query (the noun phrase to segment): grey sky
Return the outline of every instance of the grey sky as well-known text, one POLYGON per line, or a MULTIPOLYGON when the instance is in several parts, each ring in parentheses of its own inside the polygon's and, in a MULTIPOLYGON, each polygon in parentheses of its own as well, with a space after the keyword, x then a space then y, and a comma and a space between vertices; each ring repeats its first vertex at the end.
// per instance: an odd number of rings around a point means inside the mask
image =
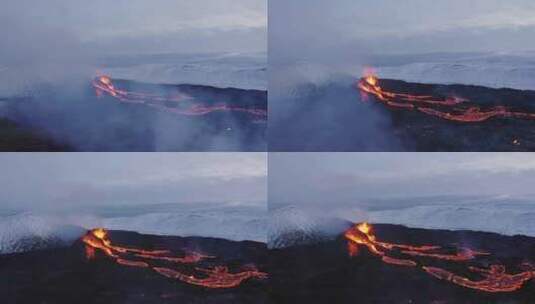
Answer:
POLYGON ((273 0, 269 2, 270 18, 270 27, 269 36, 271 55, 277 58, 286 56, 300 56, 301 58, 309 56, 356 56, 364 54, 391 53, 416 53, 454 51, 514 51, 535 49, 535 40, 531 38, 535 35, 535 2, 528 0, 513 0, 509 1, 493 0, 438 0, 434 1, 422 0, 336 0, 332 1, 314 0, 273 0))
POLYGON ((25 209, 40 208, 52 209, 73 206, 141 204, 174 203, 209 203, 266 204, 267 160, 265 153, 1 153, 0 158, 1 175, 0 207, 19 208, 25 209))
MULTIPOLYGON (((45 43, 52 42, 76 41, 84 48, 93 51, 122 53, 157 52, 171 52, 186 53, 190 52, 257 51, 266 51, 267 15, 267 4, 265 0, 133 0, 106 1, 102 0, 85 1, 59 0, 7 0, 2 3, 1 15, 3 28, 0 32, 4 42, 20 42, 24 38, 32 40, 37 46, 43 38, 45 43)), ((33 47, 27 43, 22 47, 29 48, 33 47)))
POLYGON ((518 196, 535 194, 532 184, 535 179, 535 155, 528 153, 523 154, 501 153, 272 153, 269 157, 269 202, 274 203, 330 206, 357 203, 360 199, 379 198, 403 198, 446 195, 463 196, 492 196, 497 195, 518 196))

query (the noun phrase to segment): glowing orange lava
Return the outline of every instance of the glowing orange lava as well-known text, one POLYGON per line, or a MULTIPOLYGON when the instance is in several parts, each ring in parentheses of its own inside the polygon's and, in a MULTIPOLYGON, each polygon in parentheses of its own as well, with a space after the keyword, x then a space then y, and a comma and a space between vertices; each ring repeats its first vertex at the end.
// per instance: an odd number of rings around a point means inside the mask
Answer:
POLYGON ((135 92, 119 89, 113 83, 112 79, 108 76, 99 76, 92 81, 92 84, 98 97, 105 95, 111 96, 124 103, 143 104, 161 111, 177 114, 191 116, 200 116, 215 112, 238 112, 250 115, 256 121, 262 121, 267 119, 267 110, 260 108, 246 107, 224 103, 206 104, 202 104, 198 102, 191 97, 180 93, 170 96, 164 96, 139 92, 135 92))
POLYGON ((195 252, 189 253, 182 257, 171 256, 170 250, 148 250, 118 246, 112 244, 105 229, 100 228, 89 231, 82 239, 86 248, 86 258, 90 260, 96 258, 96 253, 98 250, 114 260, 117 264, 130 267, 148 268, 166 277, 178 280, 190 284, 210 288, 230 288, 239 286, 244 281, 252 278, 263 279, 267 278, 267 273, 261 272, 254 267, 250 265, 242 267, 242 271, 234 273, 230 272, 226 266, 216 266, 212 268, 208 268, 196 266, 197 263, 207 259, 213 259, 215 257, 195 252), (153 265, 155 261, 176 265, 177 268, 172 268, 168 265, 153 265), (187 273, 183 270, 185 265, 195 265, 195 267, 187 273))
POLYGON ((356 225, 345 232, 345 237, 348 241, 348 251, 350 256, 355 256, 358 254, 359 246, 365 246, 370 253, 381 257, 381 261, 385 263, 400 266, 419 268, 434 277, 463 287, 492 293, 501 292, 510 292, 518 290, 528 281, 535 278, 535 266, 529 263, 522 264, 527 270, 517 274, 510 274, 505 271, 505 266, 501 265, 493 265, 488 269, 468 266, 468 270, 484 278, 480 280, 474 280, 454 273, 445 269, 421 264, 429 261, 420 262, 413 259, 417 257, 423 257, 438 260, 461 263, 476 259, 479 256, 487 256, 491 253, 473 250, 468 248, 459 248, 456 253, 441 253, 442 247, 428 245, 420 246, 416 246, 383 242, 377 241, 373 231, 373 227, 367 223, 362 223, 356 225), (390 256, 393 254, 409 256, 406 258, 401 258, 390 256))
POLYGON ((436 267, 423 267, 424 270, 431 275, 439 279, 449 281, 457 285, 472 289, 488 292, 512 292, 521 289, 525 283, 535 277, 535 272, 528 271, 516 274, 509 274, 505 272, 505 267, 502 265, 491 265, 489 269, 485 269, 474 267, 469 267, 469 270, 480 275, 484 278, 480 280, 472 280, 468 278, 454 274, 455 273, 436 267))
MULTIPOLYGON (((428 252, 441 248, 438 246, 431 246, 427 245, 421 246, 414 246, 389 243, 378 241, 372 231, 373 231, 372 226, 367 223, 361 223, 350 229, 345 232, 345 238, 348 240, 352 247, 349 251, 352 256, 355 256, 358 252, 358 245, 364 245, 374 254, 382 257, 386 256, 387 252, 396 249, 401 249, 407 252, 412 252, 417 253, 428 252)), ((453 258, 454 254, 446 257, 453 258)), ((393 257, 389 257, 389 261, 392 261, 393 257)))
POLYGON ((502 106, 496 106, 483 109, 469 100, 455 96, 440 98, 434 96, 405 94, 386 91, 380 86, 380 82, 376 75, 368 70, 360 80, 357 85, 361 92, 363 100, 367 100, 369 95, 374 96, 375 99, 393 108, 418 111, 433 116, 452 121, 473 123, 482 122, 495 117, 507 118, 530 119, 535 119, 535 113, 528 113, 512 111, 502 106))
POLYGON ((230 288, 239 286, 243 281, 254 277, 262 279, 267 278, 267 274, 254 269, 237 273, 230 273, 227 267, 223 266, 218 266, 210 269, 197 268, 199 272, 203 273, 205 277, 202 278, 184 274, 175 270, 167 268, 153 268, 159 273, 169 278, 176 279, 193 285, 202 286, 213 288, 230 288))

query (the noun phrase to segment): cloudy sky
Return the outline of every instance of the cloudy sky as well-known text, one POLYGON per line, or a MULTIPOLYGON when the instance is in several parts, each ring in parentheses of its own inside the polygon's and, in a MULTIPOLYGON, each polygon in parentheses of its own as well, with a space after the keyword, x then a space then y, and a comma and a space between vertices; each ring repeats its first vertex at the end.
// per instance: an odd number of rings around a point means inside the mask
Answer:
POLYGON ((354 204, 370 198, 381 199, 434 196, 522 196, 535 194, 532 184, 535 179, 535 155, 528 153, 523 154, 503 153, 272 153, 269 157, 269 203, 333 206, 337 204, 354 204))
MULTIPOLYGON (((27 52, 34 47, 41 52, 51 52, 66 47, 72 52, 132 53, 173 52, 180 53, 242 51, 265 51, 267 35, 267 4, 265 0, 150 0, 118 0, 114 1, 96 0, 91 1, 71 0, 4 0, 0 13, 0 36, 5 46, 27 52), (46 48, 38 47, 44 43, 46 48)), ((8 51, 0 51, 5 58, 8 51)))
POLYGON ((264 153, 1 153, 0 158, 1 176, 0 207, 23 209, 42 208, 50 209, 68 206, 159 204, 157 203, 227 203, 253 205, 265 204, 266 198, 267 159, 264 153))
POLYGON ((316 0, 273 0, 269 2, 270 28, 269 34, 270 48, 277 57, 287 55, 304 57, 311 56, 355 56, 360 54, 395 53, 415 53, 459 51, 518 51, 535 49, 535 6, 535 2, 530 0, 512 0, 508 1, 496 0, 437 0, 433 1, 423 0, 336 0, 332 1, 316 0))

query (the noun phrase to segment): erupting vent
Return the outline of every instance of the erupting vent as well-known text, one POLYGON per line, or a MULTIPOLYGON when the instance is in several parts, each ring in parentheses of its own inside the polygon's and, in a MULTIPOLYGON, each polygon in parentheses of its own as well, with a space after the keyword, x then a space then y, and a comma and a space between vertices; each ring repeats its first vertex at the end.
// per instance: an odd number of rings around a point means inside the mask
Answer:
POLYGON ((229 271, 228 267, 224 266, 217 266, 209 268, 199 267, 198 263, 207 259, 214 259, 215 257, 194 252, 188 253, 184 256, 180 257, 175 256, 168 250, 147 250, 117 246, 112 243, 106 230, 99 228, 88 232, 82 239, 85 244, 86 250, 86 257, 90 260, 96 258, 96 251, 102 252, 107 256, 115 260, 116 263, 126 266, 151 269, 157 273, 169 278, 175 279, 190 284, 210 288, 231 288, 239 286, 242 282, 251 278, 263 279, 267 278, 267 273, 261 272, 254 267, 250 265, 243 267, 241 272, 234 273, 229 271), (171 268, 161 265, 173 265, 177 268, 171 268))
POLYGON ((363 101, 367 99, 368 95, 372 95, 379 101, 390 107, 395 108, 409 110, 415 110, 433 116, 452 121, 473 123, 486 121, 491 118, 501 117, 502 118, 511 118, 535 120, 535 113, 530 113, 517 111, 513 111, 503 106, 493 106, 483 109, 475 103, 469 100, 455 96, 447 97, 441 97, 421 95, 415 95, 385 91, 380 85, 379 80, 373 73, 368 71, 358 83, 358 87, 362 93, 363 101))
POLYGON ((401 266, 418 268, 435 277, 467 288, 488 292, 510 292, 518 290, 528 281, 535 278, 535 267, 528 263, 522 265, 526 271, 516 274, 508 274, 504 265, 491 265, 489 269, 467 266, 467 270, 480 276, 481 280, 474 280, 454 273, 439 267, 435 267, 428 265, 429 261, 435 260, 439 260, 457 263, 464 263, 476 259, 480 256, 487 256, 491 253, 477 251, 467 248, 458 248, 454 253, 446 252, 445 247, 430 245, 416 246, 383 242, 377 240, 373 232, 372 226, 367 223, 362 223, 356 225, 345 232, 345 237, 348 242, 348 249, 350 256, 357 256, 359 251, 359 246, 364 246, 374 255, 379 256, 384 263, 401 266), (422 261, 416 260, 423 257, 422 261))
POLYGON ((204 104, 189 96, 180 93, 176 93, 164 96, 156 94, 129 91, 117 88, 109 76, 101 76, 94 79, 92 83, 97 96, 107 95, 115 98, 121 102, 136 104, 143 104, 154 108, 158 110, 182 115, 193 116, 200 116, 215 112, 238 112, 246 114, 256 121, 265 121, 267 118, 267 110, 258 108, 247 107, 225 103, 204 104))

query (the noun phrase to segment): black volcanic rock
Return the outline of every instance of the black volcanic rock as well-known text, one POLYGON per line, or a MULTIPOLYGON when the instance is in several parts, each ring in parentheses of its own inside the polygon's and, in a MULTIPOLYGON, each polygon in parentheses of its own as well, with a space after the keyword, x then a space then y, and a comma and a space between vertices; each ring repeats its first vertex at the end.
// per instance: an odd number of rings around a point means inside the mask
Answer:
MULTIPOLYGON (((417 111, 391 107, 377 101, 370 95, 368 100, 364 100, 357 85, 358 79, 343 79, 316 86, 307 86, 302 94, 295 94, 288 93, 282 97, 270 98, 269 151, 292 152, 400 151, 535 151, 535 120, 493 117, 484 122, 464 123, 444 119, 417 111)), ((482 110, 497 106, 504 106, 515 111, 535 113, 535 91, 526 91, 510 89, 494 89, 480 86, 427 84, 413 83, 389 79, 380 79, 379 84, 386 91, 419 95, 431 95, 438 98, 455 96, 469 99, 482 110)))
MULTIPOLYGON (((467 123, 450 121, 415 111, 408 111, 403 109, 387 108, 382 104, 377 104, 381 111, 390 116, 392 123, 392 132, 411 150, 424 151, 535 151, 535 134, 532 130, 535 126, 535 120, 493 117, 483 122, 467 123)), ((380 85, 385 91, 442 97, 454 96, 465 98, 483 110, 497 106, 503 106, 514 112, 535 113, 535 91, 529 91, 510 89, 494 89, 485 87, 468 85, 447 85, 410 83, 402 81, 389 79, 380 79, 380 85)))
MULTIPOLYGON (((6 255, 0 255, 0 295, 3 303, 261 303, 268 303, 266 289, 267 280, 249 279, 236 288, 224 289, 211 289, 198 287, 167 278, 150 269, 125 266, 115 263, 113 259, 102 256, 88 261, 85 256, 85 245, 80 241, 76 241, 71 247, 6 255)), ((195 250, 218 257, 207 262, 220 265, 226 265, 231 268, 254 263, 261 271, 266 271, 267 251, 265 244, 250 241, 236 242, 219 239, 192 237, 174 237, 143 235, 131 232, 109 231, 114 244, 126 244, 130 247, 142 247, 146 249, 195 250)))
POLYGON ((69 151, 73 149, 65 145, 60 145, 46 135, 39 131, 26 128, 10 120, 0 118, 0 151, 18 152, 21 151, 32 151, 36 152, 45 151, 49 152, 64 151, 69 151))
MULTIPOLYGON (((218 111, 199 116, 189 116, 166 112, 141 104, 122 103, 110 96, 96 97, 94 89, 84 84, 83 89, 57 87, 42 89, 35 97, 3 99, 0 116, 0 134, 6 134, 0 142, 0 150, 7 151, 142 151, 262 151, 267 150, 266 135, 266 122, 260 122, 241 112, 218 111)), ((206 105, 225 103, 239 106, 243 105, 257 109, 267 110, 267 95, 266 91, 191 85, 156 85, 120 80, 116 80, 120 88, 144 90, 164 96, 179 91, 192 97, 201 104, 206 105)))
POLYGON ((267 110, 267 91, 249 89, 229 88, 219 88, 210 86, 182 84, 176 85, 158 85, 126 80, 112 80, 120 88, 129 91, 154 92, 160 95, 172 94, 178 91, 192 97, 197 101, 207 104, 226 103, 238 106, 267 110))
MULTIPOLYGON (((437 279, 424 272, 421 268, 400 266, 383 263, 380 258, 371 254, 364 246, 356 257, 349 258, 346 239, 341 237, 336 240, 319 244, 270 250, 270 269, 273 298, 276 303, 431 303, 439 304, 460 303, 535 303, 535 283, 533 279, 529 281, 518 291, 510 293, 487 293, 458 286, 446 281, 437 279)), ((375 233, 380 241, 417 245, 428 244, 445 246, 460 245, 475 249, 487 251, 493 254, 477 260, 477 265, 482 266, 498 263, 505 264, 509 273, 517 273, 523 271, 518 267, 522 263, 535 261, 535 238, 520 236, 509 237, 496 234, 479 232, 414 229, 393 225, 374 225, 375 233)), ((468 275, 462 272, 468 265, 461 263, 428 260, 436 267, 442 267, 468 275)))

